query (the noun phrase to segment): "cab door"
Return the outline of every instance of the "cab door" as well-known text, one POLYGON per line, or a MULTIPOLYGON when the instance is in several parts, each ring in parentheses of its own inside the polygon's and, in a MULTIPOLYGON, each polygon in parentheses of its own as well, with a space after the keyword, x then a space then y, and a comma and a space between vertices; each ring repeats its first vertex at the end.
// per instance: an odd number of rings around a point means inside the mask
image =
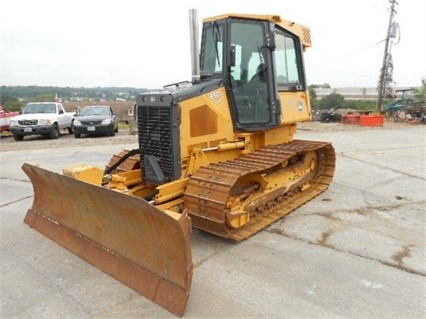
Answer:
POLYGON ((272 55, 274 48, 273 34, 270 30, 270 23, 263 21, 240 19, 230 19, 227 24, 228 46, 230 54, 229 63, 228 74, 230 85, 231 101, 235 123, 237 130, 253 131, 258 130, 262 130, 279 125, 281 109, 274 78, 273 61, 272 55))

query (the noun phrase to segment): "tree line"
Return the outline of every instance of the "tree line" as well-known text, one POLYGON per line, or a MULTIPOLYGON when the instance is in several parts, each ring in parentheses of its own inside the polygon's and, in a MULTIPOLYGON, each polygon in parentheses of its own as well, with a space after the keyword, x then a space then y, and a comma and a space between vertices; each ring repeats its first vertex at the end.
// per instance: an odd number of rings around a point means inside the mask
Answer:
POLYGON ((320 99, 317 98, 316 91, 311 87, 309 88, 310 96, 310 103, 312 108, 317 107, 323 110, 349 109, 358 110, 368 110, 372 111, 375 110, 377 102, 376 100, 360 100, 346 99, 343 95, 336 93, 332 93, 320 99))
MULTIPOLYGON (((113 101, 118 99, 122 99, 126 101, 135 100, 136 95, 147 90, 142 88, 120 87, 109 87, 81 88, 46 86, 1 86, 0 104, 4 106, 7 111, 19 111, 29 102, 54 101, 57 97, 64 101, 75 100, 95 100, 113 101)), ((325 83, 320 85, 312 85, 309 87, 311 103, 312 107, 318 107, 321 109, 336 109, 340 108, 351 109, 366 110, 375 108, 376 101, 360 100, 346 100, 343 95, 333 93, 321 99, 317 99, 315 88, 330 88, 329 84, 325 83)))
POLYGON ((94 100, 113 101, 118 99, 127 101, 135 99, 135 96, 146 91, 144 88, 120 87, 111 87, 77 88, 67 87, 45 86, 0 86, 0 103, 8 111, 20 111, 28 102, 54 101, 58 98, 64 101, 75 100, 94 100))

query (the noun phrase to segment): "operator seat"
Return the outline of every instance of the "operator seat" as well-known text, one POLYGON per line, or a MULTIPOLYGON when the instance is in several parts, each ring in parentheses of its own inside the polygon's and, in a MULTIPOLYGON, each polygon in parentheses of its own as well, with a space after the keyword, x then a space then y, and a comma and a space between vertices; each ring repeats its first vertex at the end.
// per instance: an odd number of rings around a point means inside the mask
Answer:
POLYGON ((256 72, 252 77, 250 81, 251 82, 256 83, 266 83, 267 71, 266 73, 267 67, 266 63, 261 63, 261 65, 260 63, 256 69, 256 72))

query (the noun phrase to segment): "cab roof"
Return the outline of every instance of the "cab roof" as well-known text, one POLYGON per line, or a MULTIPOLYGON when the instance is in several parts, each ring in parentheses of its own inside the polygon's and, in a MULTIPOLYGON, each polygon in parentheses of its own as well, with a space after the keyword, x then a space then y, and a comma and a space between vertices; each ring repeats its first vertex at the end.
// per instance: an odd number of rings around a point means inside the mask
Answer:
POLYGON ((283 19, 278 15, 270 15, 242 14, 228 13, 203 19, 203 23, 209 22, 213 22, 218 20, 230 18, 234 18, 254 20, 269 21, 294 34, 299 37, 304 49, 312 46, 310 33, 310 29, 304 25, 300 24, 287 20, 283 19))

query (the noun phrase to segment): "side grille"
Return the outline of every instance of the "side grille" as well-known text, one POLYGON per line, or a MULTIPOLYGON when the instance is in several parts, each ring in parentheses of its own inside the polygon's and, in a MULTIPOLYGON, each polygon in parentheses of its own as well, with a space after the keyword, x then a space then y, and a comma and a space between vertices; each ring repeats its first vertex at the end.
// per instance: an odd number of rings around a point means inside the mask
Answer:
POLYGON ((170 104, 166 105, 138 105, 138 124, 139 146, 142 150, 141 165, 143 172, 144 179, 155 184, 161 184, 178 179, 181 173, 180 168, 180 146, 179 121, 175 122, 179 117, 178 106, 170 104))
POLYGON ((302 27, 302 40, 303 44, 310 47, 311 46, 312 46, 311 38, 310 29, 302 27))

